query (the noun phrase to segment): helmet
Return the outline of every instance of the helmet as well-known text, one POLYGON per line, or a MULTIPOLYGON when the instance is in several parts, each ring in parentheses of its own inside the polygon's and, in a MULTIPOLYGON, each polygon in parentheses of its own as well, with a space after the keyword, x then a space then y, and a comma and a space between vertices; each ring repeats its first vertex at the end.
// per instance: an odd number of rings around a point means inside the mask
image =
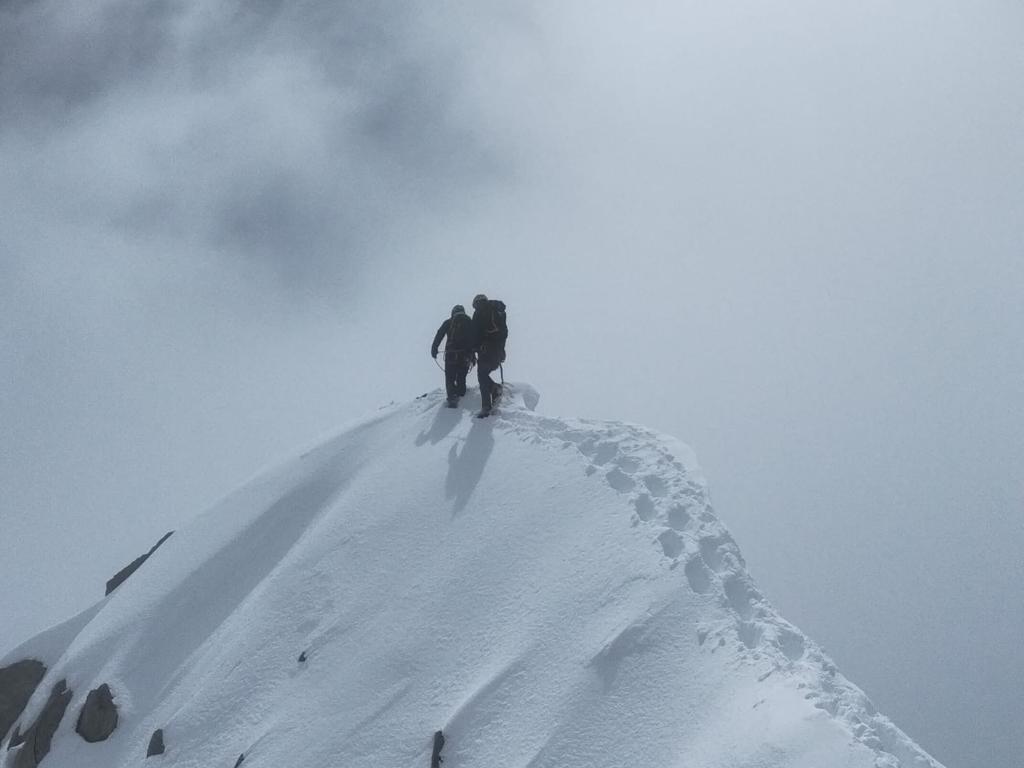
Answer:
POLYGON ((487 296, 483 294, 479 294, 474 297, 473 302, 473 306, 475 309, 486 303, 488 300, 487 296))
POLYGON ((465 314, 465 310, 464 306, 460 304, 457 304, 452 307, 451 314, 452 318, 457 314, 465 314))

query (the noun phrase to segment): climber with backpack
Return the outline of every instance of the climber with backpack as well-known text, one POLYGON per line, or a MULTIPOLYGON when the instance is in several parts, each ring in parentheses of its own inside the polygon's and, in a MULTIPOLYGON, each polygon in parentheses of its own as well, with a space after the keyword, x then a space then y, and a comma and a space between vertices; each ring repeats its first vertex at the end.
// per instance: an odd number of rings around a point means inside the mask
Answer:
POLYGON ((474 338, 474 350, 477 356, 477 366, 481 397, 481 410, 477 415, 482 418, 490 415, 494 404, 501 395, 501 386, 492 380, 490 374, 500 368, 505 359, 505 347, 508 333, 505 304, 499 300, 492 300, 483 294, 478 294, 473 301, 474 312, 472 319, 474 338))
POLYGON ((444 367, 447 399, 446 406, 453 408, 457 406, 459 398, 466 394, 466 377, 474 361, 473 347, 475 342, 475 337, 471 321, 462 305, 455 305, 451 311, 450 317, 443 321, 434 338, 431 348, 431 356, 436 360, 441 342, 447 335, 447 340, 444 352, 444 367))

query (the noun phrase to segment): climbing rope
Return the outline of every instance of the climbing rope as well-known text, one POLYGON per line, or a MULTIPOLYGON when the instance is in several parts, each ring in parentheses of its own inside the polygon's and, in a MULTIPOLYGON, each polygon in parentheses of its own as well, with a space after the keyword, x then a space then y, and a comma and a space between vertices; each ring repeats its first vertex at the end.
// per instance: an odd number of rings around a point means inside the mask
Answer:
MULTIPOLYGON (((436 357, 433 358, 436 366, 443 372, 447 372, 445 366, 440 363, 436 357)), ((475 357, 470 361, 467 373, 473 369, 476 365, 475 357)))

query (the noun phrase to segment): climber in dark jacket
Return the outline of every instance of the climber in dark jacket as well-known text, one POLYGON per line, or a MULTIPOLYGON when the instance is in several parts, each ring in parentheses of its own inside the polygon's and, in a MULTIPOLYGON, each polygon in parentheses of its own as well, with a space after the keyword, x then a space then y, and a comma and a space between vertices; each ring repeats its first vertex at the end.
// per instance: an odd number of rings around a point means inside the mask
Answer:
POLYGON ((505 359, 505 346, 508 334, 504 302, 488 299, 486 295, 480 294, 475 297, 473 302, 474 312, 472 320, 474 339, 474 348, 477 354, 478 378, 481 395, 481 410, 478 416, 485 417, 490 414, 494 401, 501 396, 501 387, 491 379, 490 374, 499 368, 505 359))
POLYGON ((436 359, 441 341, 447 336, 447 340, 444 352, 447 405, 454 408, 457 404, 458 398, 466 394, 466 377, 474 359, 473 348, 475 339, 470 318, 466 315, 463 305, 455 305, 452 309, 450 317, 443 322, 435 335, 431 349, 431 356, 436 359))

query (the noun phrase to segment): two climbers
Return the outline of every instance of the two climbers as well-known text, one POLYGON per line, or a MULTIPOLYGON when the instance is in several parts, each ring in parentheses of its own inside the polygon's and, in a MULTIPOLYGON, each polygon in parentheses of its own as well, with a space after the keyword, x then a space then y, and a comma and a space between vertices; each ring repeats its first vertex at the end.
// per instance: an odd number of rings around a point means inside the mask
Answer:
POLYGON ((478 294, 473 301, 473 316, 469 319, 462 305, 454 305, 449 318, 442 323, 435 336, 431 349, 431 355, 436 359, 441 341, 447 336, 444 367, 446 381, 447 407, 457 407, 458 399, 466 393, 466 377, 471 366, 476 362, 481 395, 481 410, 477 416, 484 417, 490 415, 495 401, 500 397, 501 387, 491 379, 491 373, 499 368, 505 359, 505 346, 508 333, 504 303, 498 300, 490 300, 483 294, 478 294))

